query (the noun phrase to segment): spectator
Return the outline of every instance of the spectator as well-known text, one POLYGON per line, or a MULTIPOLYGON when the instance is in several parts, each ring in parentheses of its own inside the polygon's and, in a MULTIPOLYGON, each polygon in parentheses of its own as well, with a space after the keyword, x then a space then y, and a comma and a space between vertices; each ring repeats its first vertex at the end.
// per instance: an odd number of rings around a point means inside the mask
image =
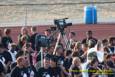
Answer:
MULTIPOLYGON (((72 63, 72 54, 71 56, 72 52, 71 50, 67 50, 65 53, 65 57, 63 66, 64 66, 66 72, 69 73, 69 69, 72 63)), ((67 77, 67 75, 64 76, 67 77)))
POLYGON ((37 33, 37 27, 31 27, 31 32, 32 34, 30 38, 30 41, 32 45, 31 45, 33 50, 35 50, 35 40, 37 33))
POLYGON ((8 48, 9 50, 8 51, 10 54, 12 58, 12 63, 16 62, 16 55, 17 53, 16 48, 16 44, 14 43, 10 43, 12 44, 9 44, 8 48))
POLYGON ((96 58, 92 60, 89 66, 88 71, 89 77, 98 77, 99 73, 98 62, 98 60, 96 58))
POLYGON ((61 69, 57 63, 58 61, 56 57, 57 56, 52 56, 50 60, 51 73, 51 77, 63 77, 63 73, 61 69))
POLYGON ((69 36, 69 39, 67 43, 67 47, 69 51, 70 50, 74 47, 74 43, 76 40, 76 33, 74 32, 70 32, 68 38, 69 36))
POLYGON ((51 77, 51 73, 50 64, 50 58, 47 54, 44 58, 43 63, 43 67, 42 67, 38 69, 38 77, 51 77))
POLYGON ((51 30, 49 29, 48 29, 44 31, 45 36, 49 36, 48 37, 51 35, 51 30))
POLYGON ((10 34, 11 34, 11 30, 6 28, 5 30, 4 28, 4 35, 2 39, 2 43, 7 50, 8 48, 8 44, 9 44, 13 42, 10 34))
POLYGON ((82 69, 80 63, 81 63, 79 58, 78 57, 74 57, 72 63, 72 64, 70 68, 71 77, 82 77, 82 72, 81 74, 82 70, 81 72, 82 69))
POLYGON ((115 37, 110 37, 109 40, 109 47, 108 48, 109 52, 107 53, 111 54, 114 54, 115 52, 115 37))
POLYGON ((84 53, 82 54, 81 59, 82 57, 85 62, 86 60, 88 48, 88 44, 84 43, 83 45, 82 43, 82 49, 84 53))
POLYGON ((0 62, 0 77, 5 77, 5 69, 1 61, 0 62))
POLYGON ((0 46, 0 60, 4 63, 5 63, 5 59, 3 55, 4 51, 4 47, 1 43, 0 46))
POLYGON ((28 39, 26 35, 22 35, 24 36, 21 36, 20 42, 18 44, 19 49, 23 49, 21 48, 25 45, 24 44, 28 43, 27 39, 28 39))
POLYGON ((19 48, 21 48, 24 44, 23 45, 23 40, 27 41, 25 42, 30 42, 30 37, 28 33, 28 31, 26 27, 22 27, 21 29, 21 33, 19 34, 18 39, 19 48))
POLYGON ((103 39, 102 42, 103 46, 106 47, 110 44, 109 43, 107 39, 103 39))
POLYGON ((12 61, 12 58, 10 54, 6 49, 6 47, 5 49, 3 45, 1 45, 1 52, 0 50, 1 54, 1 60, 6 70, 6 73, 9 73, 10 71, 10 65, 12 61))
POLYGON ((31 44, 29 43, 25 43, 23 47, 23 54, 28 56, 30 64, 31 65, 33 65, 33 54, 34 50, 31 48, 31 44))
POLYGON ((89 62, 94 58, 95 58, 96 55, 97 57, 96 53, 97 49, 96 51, 95 45, 95 41, 92 39, 90 40, 89 40, 87 53, 87 62, 89 62))
POLYGON ((93 37, 93 32, 90 30, 86 32, 86 38, 82 40, 82 45, 84 43, 88 43, 88 41, 92 39, 93 40, 95 41, 95 45, 97 43, 97 39, 93 37))
POLYGON ((62 46, 60 44, 57 48, 56 52, 56 56, 58 60, 57 61, 59 62, 57 62, 59 65, 63 65, 64 61, 64 51, 62 46))
POLYGON ((115 75, 115 64, 114 63, 111 55, 107 55, 106 57, 105 64, 106 64, 105 66, 106 68, 104 69, 108 70, 104 73, 107 73, 108 77, 114 77, 115 75))
POLYGON ((5 63, 5 59, 3 55, 4 49, 3 51, 3 46, 4 45, 0 44, 0 77, 4 77, 6 73, 7 68, 6 67, 5 63))
POLYGON ((77 42, 76 42, 74 47, 72 55, 74 56, 72 57, 81 57, 84 53, 81 46, 81 42, 79 41, 77 42))
POLYGON ((23 56, 19 56, 21 57, 18 57, 16 63, 17 61, 17 64, 15 68, 11 71, 11 77, 27 77, 27 75, 24 69, 25 61, 24 57, 23 56))
POLYGON ((27 76, 28 77, 37 77, 37 72, 35 68, 30 62, 30 57, 27 55, 25 55, 24 58, 24 64, 25 72, 27 76))
POLYGON ((47 52, 48 54, 53 55, 53 52, 55 47, 53 45, 49 47, 48 46, 47 52))
POLYGON ((104 61, 104 48, 101 41, 98 41, 95 47, 96 48, 96 52, 99 63, 105 62, 104 61))
POLYGON ((20 57, 21 56, 27 55, 29 58, 30 64, 33 65, 33 52, 34 52, 32 48, 31 49, 31 44, 29 43, 25 43, 21 50, 19 51, 18 52, 16 56, 16 58, 20 57))
POLYGON ((105 55, 109 54, 109 41, 107 39, 103 39, 102 41, 104 53, 105 55))
POLYGON ((2 42, 3 33, 1 29, 0 30, 0 45, 2 42))

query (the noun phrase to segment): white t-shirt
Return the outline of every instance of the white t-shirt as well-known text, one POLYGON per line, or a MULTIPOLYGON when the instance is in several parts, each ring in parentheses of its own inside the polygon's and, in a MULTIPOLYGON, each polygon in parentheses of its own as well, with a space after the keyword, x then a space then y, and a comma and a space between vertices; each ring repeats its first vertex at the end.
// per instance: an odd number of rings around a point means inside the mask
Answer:
POLYGON ((104 51, 98 51, 96 52, 98 60, 100 63, 104 61, 104 51))
POLYGON ((96 52, 96 48, 90 48, 89 50, 88 48, 87 55, 87 63, 91 62, 90 61, 89 58, 88 58, 90 53, 96 52))
POLYGON ((95 48, 90 48, 87 52, 87 62, 91 61, 88 59, 88 55, 91 53, 95 52, 99 62, 103 62, 104 58, 104 51, 96 51, 98 50, 94 47, 95 48))
POLYGON ((11 52, 9 49, 8 51, 10 54, 12 58, 12 62, 16 62, 16 57, 17 51, 11 52))
POLYGON ((84 63, 81 64, 82 70, 82 77, 88 77, 88 72, 87 68, 88 62, 84 63))

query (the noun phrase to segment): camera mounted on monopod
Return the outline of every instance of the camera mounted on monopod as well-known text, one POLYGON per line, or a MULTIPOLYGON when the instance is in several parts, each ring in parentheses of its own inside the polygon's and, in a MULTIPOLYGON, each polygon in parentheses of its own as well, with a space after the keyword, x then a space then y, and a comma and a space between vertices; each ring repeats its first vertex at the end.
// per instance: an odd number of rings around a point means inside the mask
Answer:
POLYGON ((72 23, 67 22, 67 19, 69 18, 64 18, 62 19, 55 19, 54 22, 55 26, 56 25, 58 29, 61 33, 62 35, 63 33, 65 28, 69 27, 67 26, 72 26, 72 23))
MULTIPOLYGON (((64 33, 64 29, 68 27, 68 26, 72 26, 72 23, 70 23, 66 20, 68 20, 68 18, 64 18, 62 19, 54 19, 54 25, 55 23, 56 27, 51 27, 51 29, 50 30, 54 33, 50 34, 52 35, 48 37, 44 35, 39 35, 39 33, 36 37, 36 43, 35 41, 36 45, 37 46, 42 47, 49 47, 52 42, 51 36, 52 37, 53 37, 57 31, 61 31, 60 32, 62 35, 63 37, 64 33)), ((39 47, 37 47, 37 48, 38 48, 39 47)))

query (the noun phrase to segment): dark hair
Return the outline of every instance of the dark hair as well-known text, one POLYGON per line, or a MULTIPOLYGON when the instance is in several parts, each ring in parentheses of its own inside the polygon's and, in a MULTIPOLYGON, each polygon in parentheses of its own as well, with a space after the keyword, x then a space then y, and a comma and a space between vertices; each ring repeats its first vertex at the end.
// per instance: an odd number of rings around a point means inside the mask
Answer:
POLYGON ((32 31, 36 31, 38 29, 35 27, 36 26, 32 27, 31 28, 32 31))
POLYGON ((72 51, 72 57, 76 57, 78 53, 74 51, 73 53, 72 51))
POLYGON ((92 32, 93 31, 89 30, 88 29, 87 34, 92 34, 92 32))
POLYGON ((107 61, 106 65, 107 63, 107 67, 108 66, 111 68, 115 68, 114 63, 111 61, 107 61))
POLYGON ((105 43, 109 41, 107 39, 103 39, 102 42, 103 45, 105 43))
POLYGON ((89 48, 91 48, 95 46, 96 45, 96 41, 92 39, 90 39, 88 43, 89 48))
POLYGON ((7 35, 11 33, 11 29, 6 28, 5 30, 4 28, 4 33, 7 35))
POLYGON ((107 59, 111 58, 111 54, 109 54, 106 56, 106 60, 107 59))
POLYGON ((114 39, 115 41, 115 37, 110 37, 109 40, 110 45, 113 41, 114 39))
POLYGON ((72 51, 71 50, 67 50, 65 54, 67 56, 71 55, 72 51))
POLYGON ((57 56, 53 55, 52 55, 50 59, 52 61, 57 63, 58 61, 58 60, 57 56))
POLYGON ((90 65, 94 65, 97 61, 98 63, 98 60, 96 56, 90 63, 90 65))
POLYGON ((17 52, 19 53, 16 54, 16 59, 19 57, 24 55, 24 51, 21 50, 17 52))

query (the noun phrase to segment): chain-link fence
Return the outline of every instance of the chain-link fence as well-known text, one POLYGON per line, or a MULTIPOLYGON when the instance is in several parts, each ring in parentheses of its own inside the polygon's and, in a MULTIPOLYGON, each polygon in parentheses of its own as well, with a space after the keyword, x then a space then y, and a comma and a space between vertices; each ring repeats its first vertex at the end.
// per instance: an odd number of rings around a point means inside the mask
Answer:
POLYGON ((84 7, 88 5, 93 4, 97 7, 98 22, 103 22, 110 23, 110 22, 114 23, 115 19, 115 1, 113 0, 95 0, 91 2, 91 0, 78 1, 78 0, 46 0, 5 0, 0 2, 0 26, 11 26, 30 25, 47 24, 53 24, 53 20, 57 18, 62 18, 67 17, 71 19, 74 23, 84 23, 84 7))

